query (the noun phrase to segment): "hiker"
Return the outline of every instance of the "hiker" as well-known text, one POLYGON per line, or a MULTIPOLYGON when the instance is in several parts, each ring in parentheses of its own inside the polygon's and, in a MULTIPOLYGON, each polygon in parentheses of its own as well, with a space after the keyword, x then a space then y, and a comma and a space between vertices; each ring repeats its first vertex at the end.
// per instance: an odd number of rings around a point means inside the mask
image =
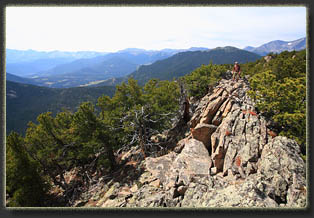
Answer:
POLYGON ((240 76, 241 71, 240 68, 240 64, 239 66, 238 62, 235 62, 234 66, 232 70, 232 71, 233 76, 232 81, 234 81, 235 77, 237 82, 240 76))

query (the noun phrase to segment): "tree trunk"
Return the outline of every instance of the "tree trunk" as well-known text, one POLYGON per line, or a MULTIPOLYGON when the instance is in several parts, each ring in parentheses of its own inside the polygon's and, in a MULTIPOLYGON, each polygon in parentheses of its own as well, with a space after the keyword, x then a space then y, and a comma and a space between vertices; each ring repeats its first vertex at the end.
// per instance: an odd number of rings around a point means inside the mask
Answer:
POLYGON ((108 146, 107 148, 107 152, 108 158, 110 162, 110 165, 112 171, 116 166, 116 163, 114 154, 113 150, 111 146, 108 146))

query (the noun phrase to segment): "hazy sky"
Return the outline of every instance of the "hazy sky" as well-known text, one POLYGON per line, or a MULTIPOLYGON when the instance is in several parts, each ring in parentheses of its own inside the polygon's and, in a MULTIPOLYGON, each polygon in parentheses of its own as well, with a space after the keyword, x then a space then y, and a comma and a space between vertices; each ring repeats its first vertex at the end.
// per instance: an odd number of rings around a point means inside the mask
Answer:
POLYGON ((306 36, 306 8, 286 6, 276 7, 207 7, 202 6, 198 7, 6 7, 6 47, 12 49, 20 49, 76 51, 88 50, 112 52, 127 48, 140 48, 158 50, 165 48, 178 48, 201 47, 213 48, 228 45, 240 48, 247 46, 258 46, 273 40, 291 41, 306 36))

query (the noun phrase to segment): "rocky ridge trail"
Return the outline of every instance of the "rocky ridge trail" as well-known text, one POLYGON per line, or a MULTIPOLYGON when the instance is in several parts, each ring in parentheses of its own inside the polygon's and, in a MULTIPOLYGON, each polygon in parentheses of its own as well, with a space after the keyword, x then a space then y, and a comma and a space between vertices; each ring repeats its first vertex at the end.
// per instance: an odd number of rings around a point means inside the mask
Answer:
POLYGON ((305 164, 300 155, 299 145, 293 140, 280 136, 269 130, 265 118, 257 112, 253 102, 248 96, 249 84, 245 78, 235 82, 225 78, 209 93, 200 100, 189 122, 190 131, 165 155, 157 157, 148 157, 142 161, 137 158, 140 154, 139 148, 135 147, 121 155, 121 160, 125 163, 121 169, 115 173, 115 177, 107 179, 101 178, 72 206, 95 207, 207 207, 211 208, 220 207, 265 207, 270 208, 285 207, 292 208, 306 207, 307 203, 306 173, 305 164))

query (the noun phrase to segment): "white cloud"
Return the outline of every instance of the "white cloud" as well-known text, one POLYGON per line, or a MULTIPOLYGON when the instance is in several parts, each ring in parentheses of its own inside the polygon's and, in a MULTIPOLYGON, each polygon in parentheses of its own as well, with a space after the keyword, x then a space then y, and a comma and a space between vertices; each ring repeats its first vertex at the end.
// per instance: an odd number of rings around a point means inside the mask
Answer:
POLYGON ((6 48, 45 50, 85 50, 114 51, 130 47, 134 47, 150 49, 175 48, 186 48, 194 46, 215 47, 229 45, 240 47, 248 45, 256 46, 275 39, 288 40, 296 39, 306 35, 306 7, 174 7, 7 7, 6 14, 6 48))

